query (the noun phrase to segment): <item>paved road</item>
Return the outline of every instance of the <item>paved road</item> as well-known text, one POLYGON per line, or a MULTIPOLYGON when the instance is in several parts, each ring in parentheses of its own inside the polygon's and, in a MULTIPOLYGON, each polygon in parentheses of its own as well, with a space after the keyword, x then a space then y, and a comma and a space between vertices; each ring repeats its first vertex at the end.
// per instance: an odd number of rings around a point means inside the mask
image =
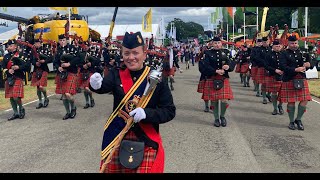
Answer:
MULTIPOLYGON (((288 114, 272 116, 272 104, 262 105, 262 99, 254 96, 253 87, 245 88, 240 84, 238 74, 231 73, 231 85, 233 89, 235 99, 231 101, 226 116, 228 123, 227 127, 213 127, 213 113, 203 113, 204 104, 200 94, 196 92, 199 75, 197 66, 191 66, 189 70, 176 74, 175 90, 172 92, 177 110, 175 119, 160 126, 166 154, 166 163, 165 172, 182 173, 198 173, 207 172, 211 173, 240 172, 320 172, 320 141, 319 132, 320 124, 318 115, 320 111, 320 104, 310 101, 304 120, 305 131, 291 130, 287 129, 288 121, 288 114)), ((6 121, 13 111, 0 112, 0 172, 49 172, 58 173, 62 172, 91 173, 98 173, 99 163, 99 156, 104 123, 111 112, 113 100, 112 95, 94 95, 96 102, 96 107, 88 109, 82 109, 84 98, 82 94, 77 94, 76 99, 76 104, 78 108, 78 113, 76 119, 65 121, 61 120, 65 113, 62 103, 56 95, 50 97, 50 103, 47 109, 35 110, 36 103, 32 103, 25 106, 27 115, 24 120, 6 121)))

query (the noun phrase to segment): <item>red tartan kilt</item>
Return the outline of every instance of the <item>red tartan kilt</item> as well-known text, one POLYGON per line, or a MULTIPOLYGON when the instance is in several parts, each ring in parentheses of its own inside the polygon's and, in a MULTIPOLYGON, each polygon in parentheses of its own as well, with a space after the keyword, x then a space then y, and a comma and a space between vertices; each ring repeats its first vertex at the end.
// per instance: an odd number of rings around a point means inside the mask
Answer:
POLYGON ((261 67, 259 67, 256 74, 256 79, 255 79, 257 83, 262 84, 266 83, 265 82, 265 76, 266 78, 265 72, 266 74, 265 68, 261 67))
POLYGON ((238 73, 240 73, 241 72, 241 68, 240 63, 237 63, 235 68, 235 72, 238 73))
POLYGON ((257 67, 253 67, 252 65, 251 70, 251 74, 252 80, 256 80, 256 76, 258 69, 257 67))
POLYGON ((282 81, 276 81, 275 77, 273 76, 266 76, 266 86, 265 91, 268 92, 275 93, 280 92, 280 88, 281 88, 282 81))
POLYGON ((249 70, 249 64, 247 63, 245 63, 241 65, 240 73, 247 73, 249 70))
POLYGON ((42 75, 40 79, 37 79, 36 74, 36 72, 34 72, 32 73, 32 77, 31 86, 39 86, 46 87, 47 85, 47 80, 48 72, 44 71, 43 70, 42 75))
POLYGON ((199 93, 203 93, 203 91, 205 83, 206 80, 204 79, 200 81, 199 80, 197 91, 199 93))
MULTIPOLYGON (((134 169, 129 169, 124 167, 120 164, 119 157, 119 147, 115 149, 114 155, 113 156, 111 160, 107 165, 106 170, 105 169, 104 173, 148 173, 150 170, 156 157, 157 152, 158 151, 154 149, 146 146, 144 150, 144 158, 141 164, 138 168, 134 169)), ((138 140, 134 133, 131 131, 130 131, 125 135, 124 139, 136 141, 138 140)))
POLYGON ((59 74, 56 74, 55 78, 55 82, 53 83, 58 84, 56 83, 60 81, 60 78, 59 74))
POLYGON ((286 103, 304 101, 311 101, 312 99, 311 95, 310 94, 307 80, 305 78, 304 83, 304 88, 299 90, 296 90, 293 85, 293 80, 291 80, 287 82, 282 82, 282 83, 278 99, 281 102, 286 103))
POLYGON ((172 69, 171 67, 169 71, 162 71, 163 75, 166 76, 170 76, 170 75, 174 76, 176 69, 176 67, 172 67, 172 69))
MULTIPOLYGON (((229 80, 228 78, 224 79, 224 86, 219 90, 215 90, 213 86, 213 78, 211 78, 206 80, 204 86, 202 99, 205 100, 210 100, 214 101, 219 100, 226 99, 230 100, 234 98, 233 95, 233 93, 230 85, 229 80)), ((221 79, 221 75, 219 78, 215 77, 215 79, 221 79)))
POLYGON ((79 79, 79 87, 82 88, 89 87, 89 84, 90 78, 93 74, 94 73, 90 73, 90 75, 88 79, 87 80, 83 80, 82 78, 82 74, 80 73, 78 77, 79 79))
POLYGON ((16 98, 21 97, 19 98, 24 98, 24 84, 23 86, 24 81, 23 79, 17 78, 16 77, 14 85, 11 88, 9 85, 7 81, 5 81, 5 98, 16 98))
POLYGON ((61 80, 59 76, 57 83, 56 84, 56 88, 55 93, 58 94, 62 94, 69 93, 73 95, 76 94, 77 82, 78 81, 77 76, 76 74, 68 72, 68 76, 66 80, 61 80))

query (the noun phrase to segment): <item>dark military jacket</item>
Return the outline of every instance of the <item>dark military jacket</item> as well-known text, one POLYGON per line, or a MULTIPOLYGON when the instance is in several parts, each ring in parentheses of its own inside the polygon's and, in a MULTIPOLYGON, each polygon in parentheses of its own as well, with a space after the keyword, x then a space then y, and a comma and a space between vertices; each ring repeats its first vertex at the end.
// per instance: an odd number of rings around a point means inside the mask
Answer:
POLYGON ((260 47, 256 46, 252 48, 251 51, 250 60, 253 67, 257 67, 258 66, 257 63, 257 56, 258 58, 257 54, 258 50, 260 47))
POLYGON ((238 62, 241 64, 248 63, 250 62, 250 59, 247 59, 248 56, 249 58, 251 54, 251 50, 248 49, 247 51, 242 51, 244 50, 239 51, 236 56, 238 58, 238 62))
MULTIPOLYGON (((144 108, 146 115, 146 119, 142 120, 142 122, 146 122, 155 124, 156 130, 158 130, 159 124, 164 123, 171 120, 175 117, 175 111, 176 109, 173 100, 171 92, 167 84, 161 81, 157 86, 153 95, 151 99, 145 109, 144 108)), ((94 92, 101 94, 112 92, 114 97, 113 110, 117 107, 125 95, 119 73, 119 70, 113 68, 103 80, 101 88, 95 91, 90 85, 90 89, 94 92)), ((136 71, 131 71, 131 76, 133 80, 139 78, 146 66, 142 70, 136 71)))
MULTIPOLYGON (((231 56, 228 50, 226 49, 214 50, 216 49, 209 49, 211 50, 206 50, 204 53, 204 68, 202 72, 204 75, 210 77, 218 75, 215 70, 222 69, 223 64, 224 65, 230 65, 231 61, 230 60, 231 56)), ((227 70, 229 71, 225 71, 224 77, 229 78, 228 72, 234 71, 232 70, 234 69, 230 66, 231 67, 227 70)))
POLYGON ((265 63, 264 63, 267 52, 268 54, 271 50, 272 49, 268 46, 269 47, 265 47, 261 46, 262 47, 258 47, 256 50, 255 55, 254 53, 256 63, 259 68, 261 67, 265 67, 264 66, 265 63))
POLYGON ((80 52, 80 61, 79 65, 80 69, 80 72, 83 72, 88 71, 92 73, 96 72, 98 67, 100 66, 100 59, 99 59, 95 56, 91 56, 91 53, 86 52, 82 51, 84 52, 80 52), (91 66, 86 69, 83 68, 83 65, 87 63, 91 62, 91 66))
POLYGON ((43 45, 38 48, 36 48, 37 54, 38 52, 39 60, 43 60, 45 60, 45 63, 41 63, 40 67, 36 66, 36 63, 38 60, 36 57, 36 56, 33 52, 32 57, 32 58, 31 62, 34 67, 34 71, 36 71, 37 68, 39 68, 44 71, 49 72, 49 69, 47 64, 52 62, 53 60, 52 54, 51 51, 51 46, 48 44, 41 44, 43 45))
MULTIPOLYGON (((280 68, 283 72, 284 70, 283 81, 286 82, 292 80, 295 76, 299 74, 300 75, 304 78, 306 78, 306 74, 301 72, 295 72, 295 68, 299 67, 303 67, 303 65, 305 62, 309 62, 311 66, 310 57, 308 53, 303 53, 300 49, 294 50, 287 49, 281 54, 280 59, 280 68)), ((309 68, 305 69, 308 70, 309 68)))
MULTIPOLYGON (((147 117, 140 122, 145 123, 151 123, 157 132, 159 132, 159 124, 165 123, 171 120, 175 117, 176 112, 176 108, 173 102, 172 95, 167 83, 160 82, 157 86, 152 97, 151 98, 148 104, 144 109, 147 117)), ((122 83, 120 77, 118 69, 112 69, 104 79, 103 79, 101 88, 97 90, 92 89, 90 84, 90 89, 94 92, 101 94, 107 93, 109 92, 113 92, 114 99, 113 106, 113 111, 117 107, 125 95, 125 93, 122 87, 122 83)), ((133 129, 132 129, 140 140, 144 141, 147 145, 156 148, 156 145, 152 145, 155 143, 147 137, 143 131, 137 129, 140 127, 136 124, 133 129)), ((138 79, 140 77, 146 66, 144 68, 138 71, 130 72, 133 81, 138 79)))
POLYGON ((28 60, 26 56, 21 52, 17 51, 13 52, 10 52, 4 56, 2 64, 3 70, 6 74, 7 78, 8 77, 13 75, 9 74, 8 68, 8 64, 11 60, 12 64, 12 66, 14 65, 18 65, 19 67, 19 69, 14 71, 13 76, 16 77, 23 79, 25 79, 25 72, 26 72, 30 69, 31 63, 30 65, 30 60, 28 60), (12 57, 15 55, 17 55, 17 57, 12 57))
POLYGON ((282 79, 282 76, 281 76, 274 71, 277 69, 281 70, 280 69, 280 57, 283 52, 277 52, 272 50, 266 55, 265 62, 265 69, 266 69, 269 76, 276 76, 277 81, 282 79))
POLYGON ((78 49, 72 45, 68 44, 64 47, 58 46, 58 48, 57 53, 54 60, 54 65, 57 70, 61 65, 63 63, 70 63, 70 66, 66 68, 65 69, 69 72, 73 73, 77 73, 77 67, 81 60, 80 59, 80 55, 78 49))

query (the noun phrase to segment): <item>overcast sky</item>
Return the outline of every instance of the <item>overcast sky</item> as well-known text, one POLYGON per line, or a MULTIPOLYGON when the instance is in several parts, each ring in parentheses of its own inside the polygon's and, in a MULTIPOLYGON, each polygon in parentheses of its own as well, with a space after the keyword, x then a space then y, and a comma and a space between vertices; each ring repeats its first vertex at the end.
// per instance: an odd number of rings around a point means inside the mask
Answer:
MULTIPOLYGON (((201 24, 206 30, 208 22, 208 18, 215 9, 214 7, 152 7, 153 24, 157 24, 162 16, 165 18, 165 22, 166 24, 171 21, 175 18, 179 18, 186 22, 192 21, 201 24)), ((89 25, 97 24, 106 25, 110 24, 114 11, 114 7, 79 7, 78 9, 80 15, 87 15, 89 20, 89 25)), ((146 13, 150 7, 119 7, 116 19, 115 25, 120 24, 141 24, 142 18, 146 13)), ((48 7, 7 7, 7 12, 3 12, 2 8, 0 11, 2 13, 27 18, 31 18, 35 15, 40 14, 51 14, 59 11, 50 10, 48 7)), ((0 26, 0 33, 16 28, 18 23, 1 19, 0 20, 0 24, 6 22, 8 23, 9 27, 0 26)), ((60 10, 61 14, 65 14, 66 13, 60 10)))

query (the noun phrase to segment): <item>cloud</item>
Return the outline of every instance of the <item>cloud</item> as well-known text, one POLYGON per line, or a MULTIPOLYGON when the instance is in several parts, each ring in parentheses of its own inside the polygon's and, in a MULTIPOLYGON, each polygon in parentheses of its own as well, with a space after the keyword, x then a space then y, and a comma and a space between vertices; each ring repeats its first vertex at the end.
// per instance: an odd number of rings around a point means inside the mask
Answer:
MULTIPOLYGON (((210 13, 214 11, 214 7, 153 7, 153 23, 158 23, 162 15, 165 19, 165 23, 169 23, 171 21, 175 18, 179 18, 184 21, 188 22, 192 21, 200 24, 205 27, 207 27, 208 18, 210 15, 210 13)), ((110 24, 114 11, 114 7, 79 7, 78 10, 80 15, 88 16, 89 24, 95 24, 99 25, 106 24, 110 24)), ((142 22, 142 18, 146 13, 150 7, 119 7, 116 19, 115 25, 120 24, 139 24, 142 22)), ((8 7, 6 12, 0 12, 7 14, 21 17, 29 19, 38 14, 52 14, 56 12, 60 12, 60 14, 65 14, 65 11, 57 11, 51 10, 47 7, 8 7)), ((11 30, 12 29, 17 28, 17 23, 12 21, 0 20, 2 22, 6 21, 10 27, 0 27, 0 33, 11 30)))

